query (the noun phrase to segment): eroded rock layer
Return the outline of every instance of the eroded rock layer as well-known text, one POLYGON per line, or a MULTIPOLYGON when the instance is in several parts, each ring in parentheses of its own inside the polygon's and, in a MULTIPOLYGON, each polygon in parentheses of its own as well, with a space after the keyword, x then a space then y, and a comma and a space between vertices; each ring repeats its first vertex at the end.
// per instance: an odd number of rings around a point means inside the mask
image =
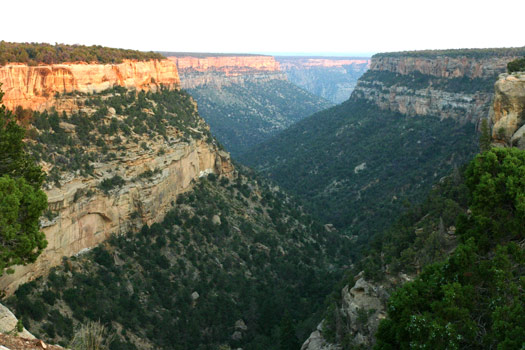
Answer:
POLYGON ((185 89, 192 89, 201 86, 207 86, 220 87, 225 85, 229 86, 233 84, 242 84, 245 82, 266 82, 275 79, 286 80, 285 75, 281 72, 279 63, 271 56, 220 56, 216 57, 212 56, 203 57, 185 56, 169 56, 168 58, 176 64, 181 77, 181 86, 185 89))
POLYGON ((77 91, 85 93, 99 92, 115 86, 148 90, 157 88, 161 85, 172 87, 179 86, 180 82, 176 66, 171 60, 161 60, 139 61, 126 60, 121 64, 95 64, 79 63, 32 66, 21 64, 10 64, 0 67, 0 83, 5 94, 2 102, 11 110, 17 106, 40 111, 56 106, 55 95, 77 91))
POLYGON ((453 55, 444 53, 435 55, 431 57, 420 56, 402 55, 393 56, 380 54, 373 56, 369 71, 363 75, 355 89, 353 97, 368 100, 383 109, 399 112, 406 115, 430 115, 442 118, 452 118, 464 122, 469 121, 476 122, 480 116, 486 116, 490 110, 492 98, 494 94, 493 87, 498 75, 505 72, 507 63, 515 57, 504 54, 499 55, 472 57, 457 52, 453 55))
POLYGON ((138 229, 144 224, 152 224, 161 220, 172 205, 178 195, 192 188, 192 181, 210 173, 229 176, 233 171, 228 154, 218 150, 213 146, 200 140, 189 143, 182 143, 159 145, 155 150, 147 151, 136 149, 136 153, 130 153, 129 157, 97 165, 95 171, 102 177, 107 177, 117 168, 119 175, 126 181, 125 185, 106 194, 98 188, 101 180, 97 178, 87 178, 71 176, 62 180, 60 187, 55 186, 47 190, 49 207, 57 216, 52 219, 43 219, 43 230, 48 241, 48 246, 34 264, 15 267, 15 274, 5 275, 0 279, 0 289, 4 290, 8 295, 13 293, 19 285, 47 273, 50 268, 61 263, 64 256, 71 256, 93 247, 104 241, 114 234, 121 234, 138 229), (154 169, 163 169, 150 179, 136 180, 141 174, 154 169), (163 156, 156 153, 161 146, 165 150, 163 156))

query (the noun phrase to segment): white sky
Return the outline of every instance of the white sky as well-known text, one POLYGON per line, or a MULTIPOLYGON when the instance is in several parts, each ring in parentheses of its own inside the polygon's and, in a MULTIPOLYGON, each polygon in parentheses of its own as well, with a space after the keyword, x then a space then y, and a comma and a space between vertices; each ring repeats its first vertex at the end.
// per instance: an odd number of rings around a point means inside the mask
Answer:
POLYGON ((98 45, 144 50, 208 52, 325 53, 366 53, 421 49, 525 46, 525 0, 441 0, 437 1, 423 0, 316 0, 243 0, 140 0, 20 0, 10 1, 2 0, 0 4, 0 40, 20 42, 39 42, 98 45))

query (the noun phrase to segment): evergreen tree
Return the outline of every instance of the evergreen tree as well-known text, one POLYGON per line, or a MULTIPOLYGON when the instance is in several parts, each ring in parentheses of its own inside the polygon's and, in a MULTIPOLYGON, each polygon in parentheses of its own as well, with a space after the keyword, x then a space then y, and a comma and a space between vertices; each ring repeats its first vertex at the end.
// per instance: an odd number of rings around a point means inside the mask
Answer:
MULTIPOLYGON (((44 179, 44 174, 31 157, 25 152, 23 140, 25 130, 17 124, 14 115, 1 104, 0 109, 0 276, 9 266, 34 262, 47 244, 45 236, 39 229, 39 218, 47 205, 47 198, 45 194, 40 188, 44 179)), ((4 94, 0 90, 0 102, 4 94)))
POLYGON ((280 328, 280 339, 279 350, 300 350, 300 345, 298 339, 295 333, 295 328, 291 317, 288 311, 286 311, 281 321, 280 328))
POLYGON ((483 152, 489 150, 491 146, 491 138, 490 129, 488 125, 487 119, 483 118, 481 124, 481 134, 479 140, 480 147, 480 151, 483 152))

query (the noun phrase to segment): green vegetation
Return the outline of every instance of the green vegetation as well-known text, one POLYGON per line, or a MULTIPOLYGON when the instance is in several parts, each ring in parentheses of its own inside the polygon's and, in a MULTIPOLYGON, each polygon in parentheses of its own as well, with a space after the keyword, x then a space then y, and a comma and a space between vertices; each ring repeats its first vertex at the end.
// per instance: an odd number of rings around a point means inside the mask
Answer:
POLYGON ((507 70, 509 74, 514 72, 525 71, 525 57, 523 58, 515 59, 507 64, 507 70))
MULTIPOLYGON (((44 180, 44 174, 41 169, 26 152, 23 140, 25 133, 24 128, 18 125, 13 114, 1 104, 0 109, 0 275, 10 266, 30 263, 35 261, 47 244, 44 233, 40 232, 39 218, 47 206, 47 198, 41 187, 44 180)), ((0 102, 4 94, 0 90, 0 102)))
POLYGON ((402 51, 398 52, 380 53, 373 56, 374 58, 389 57, 410 57, 433 58, 442 56, 455 57, 480 58, 497 57, 506 57, 525 56, 525 47, 517 47, 515 48, 498 48, 476 49, 459 49, 437 50, 402 51))
POLYGON ((299 122, 240 158, 247 164, 252 165, 276 181, 279 185, 297 195, 308 209, 320 217, 323 221, 348 230, 365 241, 372 235, 389 226, 404 209, 406 203, 420 203, 435 182, 449 173, 453 168, 466 162, 476 153, 476 134, 472 125, 461 125, 449 119, 442 120, 432 117, 409 117, 396 113, 381 110, 373 105, 358 99, 352 99, 340 105, 316 114, 299 122))
POLYGON ((481 152, 484 152, 489 150, 491 146, 492 137, 490 128, 488 124, 487 118, 483 118, 481 122, 480 133, 479 143, 481 152))
MULTIPOLYGON (((28 148, 37 160, 55 165, 48 176, 48 181, 59 185, 61 171, 79 171, 82 176, 93 176, 95 162, 104 162, 117 159, 128 151, 135 152, 138 145, 144 152, 161 143, 168 144, 179 142, 202 139, 208 142, 215 142, 203 120, 199 117, 192 98, 185 92, 176 90, 162 89, 157 92, 149 92, 130 90, 121 87, 117 87, 92 95, 76 93, 75 99, 82 109, 69 115, 54 111, 34 112, 18 108, 15 112, 18 119, 29 121, 31 126, 28 133, 28 148)), ((105 183, 103 190, 112 188, 111 183, 105 183)))
POLYGON ((120 63, 126 59, 141 60, 141 61, 153 59, 166 59, 160 54, 152 52, 144 52, 133 50, 119 49, 100 46, 67 45, 63 44, 57 44, 53 45, 44 43, 13 43, 0 41, 0 65, 4 65, 8 63, 27 63, 28 65, 49 64, 54 64, 68 62, 75 62, 79 61, 93 63, 120 63))
POLYGON ((120 187, 125 184, 125 180, 121 177, 118 175, 113 176, 113 177, 105 179, 99 184, 99 188, 103 190, 106 194, 111 190, 116 187, 120 187))
POLYGON ((145 226, 139 232, 114 237, 104 246, 100 246, 80 257, 67 260, 46 278, 21 286, 9 303, 29 330, 52 341, 67 344, 72 335, 74 325, 99 320, 117 335, 109 349, 139 349, 142 341, 156 349, 202 349, 233 348, 275 350, 282 348, 279 344, 297 344, 298 339, 303 339, 318 322, 324 299, 341 275, 341 267, 347 264, 351 241, 337 232, 329 232, 305 213, 291 198, 241 169, 243 174, 233 180, 218 178, 212 174, 200 180, 192 191, 178 197, 173 207, 161 223, 145 226), (238 320, 243 320, 247 328, 235 326, 238 320), (240 337, 231 337, 238 330, 240 337))
POLYGON ((197 100, 200 114, 209 124, 213 134, 233 156, 237 156, 274 135, 299 120, 307 116, 330 106, 329 102, 310 93, 284 80, 274 79, 264 82, 246 82, 242 84, 223 85, 219 90, 214 86, 201 86, 187 91, 197 100))
POLYGON ((389 300, 388 318, 381 323, 378 333, 376 349, 397 349, 420 348, 445 349, 478 348, 519 349, 525 344, 525 282, 523 275, 525 264, 525 253, 523 249, 525 209, 523 203, 525 196, 525 184, 523 173, 525 169, 525 152, 517 149, 492 149, 481 154, 472 161, 465 172, 465 182, 468 188, 470 213, 461 215, 456 233, 461 243, 445 261, 428 265, 414 281, 406 284, 395 292, 389 300))

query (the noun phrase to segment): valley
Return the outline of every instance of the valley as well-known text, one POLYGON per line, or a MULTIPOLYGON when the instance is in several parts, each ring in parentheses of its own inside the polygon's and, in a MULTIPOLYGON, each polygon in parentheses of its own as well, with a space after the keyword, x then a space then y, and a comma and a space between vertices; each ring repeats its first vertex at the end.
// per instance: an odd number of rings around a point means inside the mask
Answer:
POLYGON ((524 177, 525 67, 525 48, 387 52, 367 57, 311 57, 175 52, 143 52, 94 46, 1 43, 0 47, 1 118, 0 133, 0 229, 3 271, 0 280, 5 310, 0 332, 38 342, 56 344, 76 350, 81 327, 104 324, 103 349, 327 350, 420 348, 452 349, 517 349, 525 343, 523 277, 525 262, 523 220, 524 177), (26 226, 37 236, 22 236, 26 226))
POLYGON ((215 57, 211 54, 192 56, 192 54, 182 54, 166 53, 171 61, 176 62, 181 79, 181 87, 189 92, 196 100, 203 118, 209 123, 212 131, 217 138, 233 156, 238 156, 286 128, 302 118, 330 106, 330 102, 298 87, 288 81, 274 57, 249 55, 239 56, 221 56, 215 57))

